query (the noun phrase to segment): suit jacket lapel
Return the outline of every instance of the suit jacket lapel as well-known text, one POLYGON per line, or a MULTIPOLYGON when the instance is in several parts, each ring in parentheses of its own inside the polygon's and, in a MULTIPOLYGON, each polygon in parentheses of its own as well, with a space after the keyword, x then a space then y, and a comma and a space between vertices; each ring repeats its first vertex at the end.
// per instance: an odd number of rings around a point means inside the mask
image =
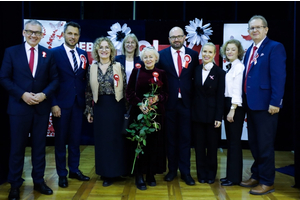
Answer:
POLYGON ((173 63, 172 64, 171 66, 171 64, 168 66, 172 69, 170 70, 174 76, 178 77, 178 75, 175 68, 175 63, 174 65, 172 54, 171 47, 169 47, 169 53, 166 54, 167 60, 169 60, 169 63, 173 63))

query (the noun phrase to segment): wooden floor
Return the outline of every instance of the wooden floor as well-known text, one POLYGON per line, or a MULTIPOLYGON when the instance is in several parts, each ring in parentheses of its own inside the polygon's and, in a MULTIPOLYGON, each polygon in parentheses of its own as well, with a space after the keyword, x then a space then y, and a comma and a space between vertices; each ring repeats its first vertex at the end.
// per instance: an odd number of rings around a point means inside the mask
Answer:
MULTIPOLYGON (((270 194, 258 196, 249 194, 249 189, 238 186, 224 187, 220 185, 219 178, 225 177, 226 169, 226 149, 220 149, 218 153, 218 159, 219 165, 216 183, 210 185, 206 183, 201 185, 198 181, 194 186, 187 186, 180 178, 176 178, 171 182, 167 182, 163 181, 164 175, 156 175, 157 186, 153 187, 148 186, 148 190, 142 191, 136 189, 133 177, 128 177, 121 180, 108 187, 103 187, 99 176, 95 174, 94 159, 94 146, 81 146, 81 157, 80 170, 86 175, 90 176, 91 180, 87 182, 83 182, 69 178, 69 188, 60 188, 57 183, 58 179, 55 167, 54 150, 54 146, 47 146, 46 149, 47 154, 46 159, 46 165, 45 178, 47 185, 53 189, 54 195, 43 195, 37 192, 33 191, 33 185, 31 177, 31 159, 30 155, 31 148, 27 146, 23 177, 25 180, 21 188, 21 199, 28 200, 35 199, 42 200, 55 199, 59 200, 63 199, 114 200, 212 200, 216 199, 221 200, 242 200, 246 199, 279 200, 289 200, 300 199, 300 190, 291 187, 294 183, 294 177, 276 172, 275 187, 275 192, 270 194)), ((294 156, 292 152, 284 151, 275 152, 276 168, 283 167, 294 163, 294 156)), ((250 175, 249 169, 253 161, 251 154, 249 150, 244 150, 243 154, 244 158, 244 169, 243 176, 244 180, 248 179, 250 175)), ((0 186, 0 199, 7 199, 11 184, 5 183, 0 186)), ((196 180, 195 160, 194 149, 192 149, 191 166, 191 175, 196 180)))

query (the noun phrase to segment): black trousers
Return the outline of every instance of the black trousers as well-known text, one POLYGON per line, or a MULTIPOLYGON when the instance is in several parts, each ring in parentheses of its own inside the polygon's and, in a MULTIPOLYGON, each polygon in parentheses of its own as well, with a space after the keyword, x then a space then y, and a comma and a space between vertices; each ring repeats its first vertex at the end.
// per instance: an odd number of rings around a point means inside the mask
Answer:
POLYGON ((193 130, 194 143, 195 147, 196 161, 197 175, 198 179, 210 180, 214 180, 216 176, 218 164, 217 161, 217 155, 218 143, 220 136, 220 128, 214 128, 214 124, 213 123, 209 123, 193 122, 193 126, 192 130, 193 130))
POLYGON ((226 176, 228 180, 236 184, 239 184, 242 180, 243 158, 242 153, 241 134, 242 136, 243 127, 245 116, 245 111, 243 107, 237 107, 235 111, 235 114, 233 118, 235 122, 228 122, 227 120, 227 116, 230 110, 231 104, 231 100, 230 96, 225 98, 224 111, 224 119, 227 144, 227 159, 226 176))

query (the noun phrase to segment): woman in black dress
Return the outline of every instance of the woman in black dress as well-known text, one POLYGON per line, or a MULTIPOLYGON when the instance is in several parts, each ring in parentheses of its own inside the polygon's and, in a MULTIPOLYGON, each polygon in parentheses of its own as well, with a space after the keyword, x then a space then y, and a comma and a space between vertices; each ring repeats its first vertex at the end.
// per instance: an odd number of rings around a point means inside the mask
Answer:
MULTIPOLYGON (((160 174, 166 171, 166 151, 165 144, 164 121, 163 122, 165 112, 164 105, 168 97, 168 86, 165 71, 154 67, 158 61, 159 57, 158 51, 151 47, 147 47, 142 50, 140 57, 144 63, 140 69, 136 68, 133 70, 129 80, 126 95, 128 101, 132 106, 131 113, 132 119, 136 119, 139 114, 148 112, 148 108, 137 105, 142 102, 144 98, 144 94, 151 92, 152 87, 150 83, 158 84, 159 86, 155 95, 152 99, 152 104, 156 104, 157 108, 156 111, 159 115, 154 120, 159 123, 161 127, 160 129, 147 135, 146 142, 147 142, 145 147, 143 147, 144 154, 140 153, 136 161, 134 168, 134 173, 136 177, 136 184, 138 189, 143 190, 147 189, 144 179, 143 174, 146 174, 146 182, 151 186, 156 186, 155 174, 160 174)), ((133 147, 131 154, 135 154, 134 150, 137 145, 136 141, 131 143, 133 147)))
POLYGON ((123 66, 119 63, 114 61, 116 51, 111 41, 106 37, 100 37, 94 42, 93 51, 93 57, 96 62, 89 67, 87 77, 86 102, 86 108, 85 112, 89 123, 93 122, 95 147, 95 160, 96 174, 100 175, 103 180, 103 186, 108 186, 112 184, 115 177, 123 176, 129 173, 129 170, 127 162, 127 155, 126 138, 121 134, 124 117, 124 113, 126 112, 125 102, 126 76, 123 66))

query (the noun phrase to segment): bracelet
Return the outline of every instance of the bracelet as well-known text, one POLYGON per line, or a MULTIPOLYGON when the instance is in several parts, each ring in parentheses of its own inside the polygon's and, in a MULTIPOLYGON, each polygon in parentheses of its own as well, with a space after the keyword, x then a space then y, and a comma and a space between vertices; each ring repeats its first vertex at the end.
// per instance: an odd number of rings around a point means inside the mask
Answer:
POLYGON ((238 107, 234 106, 231 106, 230 109, 232 110, 234 110, 238 107))

